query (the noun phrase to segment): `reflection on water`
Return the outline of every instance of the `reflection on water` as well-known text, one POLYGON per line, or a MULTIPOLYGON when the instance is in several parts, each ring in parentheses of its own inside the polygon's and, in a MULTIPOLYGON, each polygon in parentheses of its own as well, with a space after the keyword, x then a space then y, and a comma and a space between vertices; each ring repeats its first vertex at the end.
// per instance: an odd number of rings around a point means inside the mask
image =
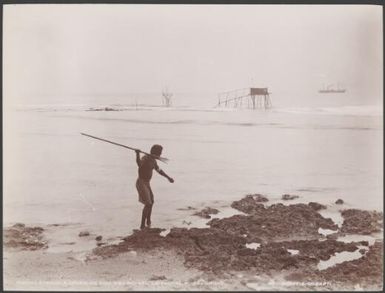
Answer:
POLYGON ((362 257, 363 255, 358 251, 361 249, 366 249, 368 248, 364 246, 360 246, 356 251, 352 252, 345 251, 338 253, 336 253, 332 256, 328 260, 324 261, 321 260, 317 266, 318 271, 319 270, 324 270, 328 268, 344 262, 346 261, 350 261, 358 259, 362 257))

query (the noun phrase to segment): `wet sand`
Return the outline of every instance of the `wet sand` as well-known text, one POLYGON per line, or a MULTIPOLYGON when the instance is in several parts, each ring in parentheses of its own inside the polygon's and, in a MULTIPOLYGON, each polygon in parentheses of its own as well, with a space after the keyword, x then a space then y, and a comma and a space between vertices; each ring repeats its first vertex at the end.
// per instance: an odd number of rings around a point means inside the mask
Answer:
POLYGON ((169 229, 151 228, 140 231, 136 230, 116 243, 112 244, 85 234, 79 237, 93 237, 94 248, 83 252, 70 251, 56 253, 48 252, 49 243, 45 236, 45 227, 29 227, 19 223, 4 230, 4 287, 9 290, 232 290, 382 290, 383 263, 382 213, 355 209, 345 209, 343 205, 339 206, 343 222, 337 223, 321 215, 328 207, 314 203, 271 204, 267 198, 261 195, 249 195, 231 204, 241 213, 221 218, 216 218, 222 211, 207 207, 200 212, 193 208, 186 208, 194 217, 206 219, 207 225, 199 228, 177 227, 169 229))

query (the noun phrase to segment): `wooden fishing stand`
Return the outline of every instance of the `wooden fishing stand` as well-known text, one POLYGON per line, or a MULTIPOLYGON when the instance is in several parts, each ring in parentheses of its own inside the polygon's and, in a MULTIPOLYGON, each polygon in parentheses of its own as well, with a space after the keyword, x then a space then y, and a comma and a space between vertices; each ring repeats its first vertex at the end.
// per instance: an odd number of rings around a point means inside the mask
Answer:
POLYGON ((217 107, 225 106, 226 107, 233 105, 235 108, 243 106, 243 100, 247 99, 247 108, 258 109, 256 108, 268 109, 272 107, 272 103, 270 97, 270 93, 268 92, 268 88, 246 88, 244 89, 239 89, 218 94, 218 102, 217 107))

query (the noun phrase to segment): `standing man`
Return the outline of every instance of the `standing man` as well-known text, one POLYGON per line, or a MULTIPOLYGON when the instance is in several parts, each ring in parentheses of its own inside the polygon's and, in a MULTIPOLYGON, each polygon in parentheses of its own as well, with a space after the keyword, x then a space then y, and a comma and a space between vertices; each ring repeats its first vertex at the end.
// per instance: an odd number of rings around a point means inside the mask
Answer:
POLYGON ((152 208, 154 201, 154 196, 150 185, 150 181, 152 177, 153 169, 154 169, 161 175, 167 178, 171 184, 174 182, 174 179, 168 176, 164 171, 160 169, 155 159, 160 157, 162 153, 162 146, 156 144, 152 146, 150 153, 151 155, 145 155, 140 159, 140 151, 136 149, 136 160, 138 167, 138 178, 136 182, 136 187, 138 191, 139 201, 145 205, 142 212, 142 216, 140 229, 144 229, 146 224, 149 228, 151 225, 151 216, 152 208))

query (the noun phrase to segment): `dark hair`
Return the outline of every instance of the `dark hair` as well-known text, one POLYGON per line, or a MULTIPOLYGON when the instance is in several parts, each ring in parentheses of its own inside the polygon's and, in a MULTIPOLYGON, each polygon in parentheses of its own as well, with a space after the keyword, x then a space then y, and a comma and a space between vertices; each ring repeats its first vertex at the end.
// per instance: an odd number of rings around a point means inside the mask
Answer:
POLYGON ((156 144, 152 146, 150 153, 153 155, 160 156, 163 148, 161 145, 156 144))

